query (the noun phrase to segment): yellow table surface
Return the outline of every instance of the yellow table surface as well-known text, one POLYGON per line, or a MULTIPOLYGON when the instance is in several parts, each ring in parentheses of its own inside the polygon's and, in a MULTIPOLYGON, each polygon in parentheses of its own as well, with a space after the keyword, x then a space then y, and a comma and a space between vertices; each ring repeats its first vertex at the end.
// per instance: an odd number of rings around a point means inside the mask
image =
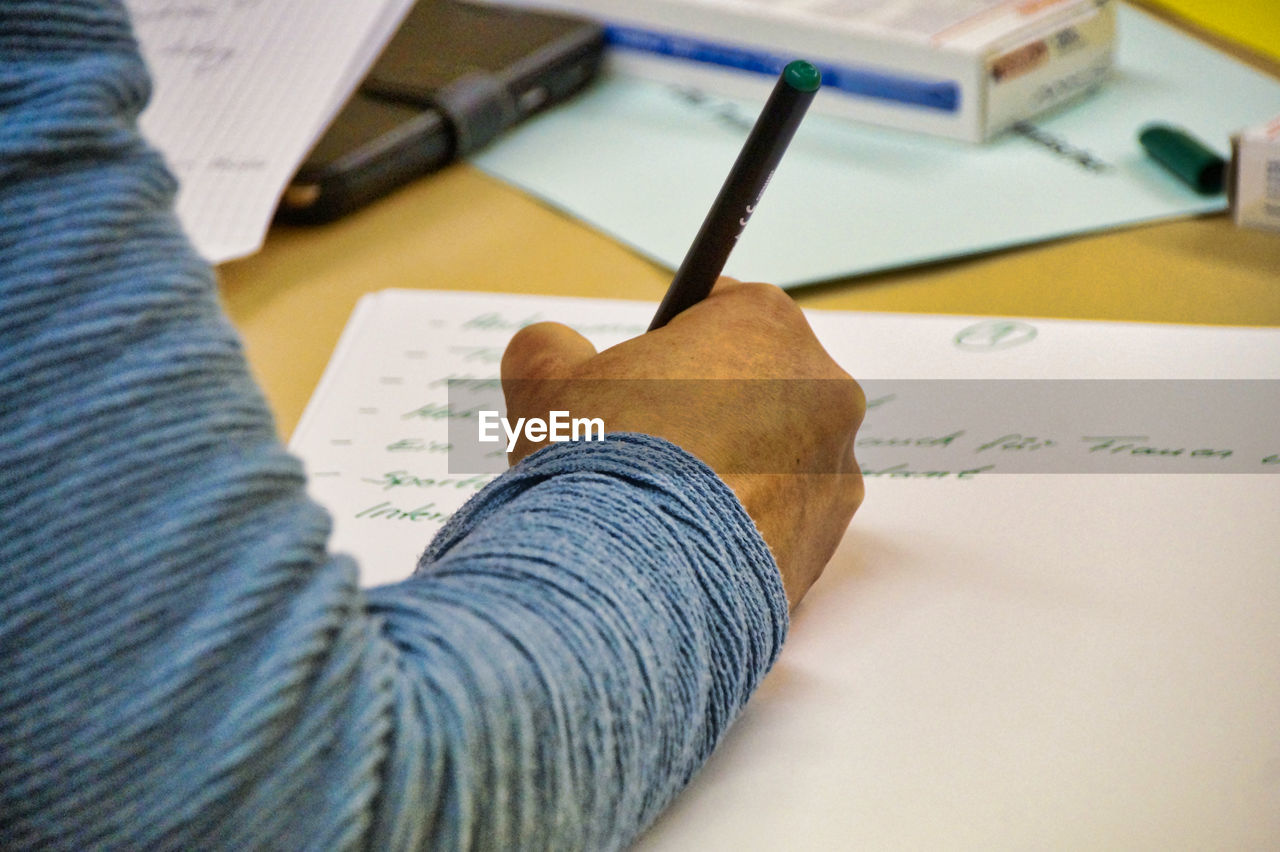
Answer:
POLYGON ((1212 33, 1275 59, 1280 59, 1280 3, 1275 0, 1148 0, 1148 8, 1166 10, 1212 33))
MULTIPOLYGON (((490 291, 649 300, 656 303, 665 290, 671 274, 597 232, 462 163, 412 185, 342 221, 315 228, 275 227, 260 253, 219 267, 225 305, 244 337, 251 365, 265 390, 283 435, 291 433, 359 296, 390 287, 490 291)), ((802 306, 814 308, 1216 324, 1280 326, 1280 233, 1236 229, 1224 214, 1140 226, 805 288, 792 292, 802 306)), ((1280 62, 1232 47, 1243 58, 1280 77, 1280 62)))

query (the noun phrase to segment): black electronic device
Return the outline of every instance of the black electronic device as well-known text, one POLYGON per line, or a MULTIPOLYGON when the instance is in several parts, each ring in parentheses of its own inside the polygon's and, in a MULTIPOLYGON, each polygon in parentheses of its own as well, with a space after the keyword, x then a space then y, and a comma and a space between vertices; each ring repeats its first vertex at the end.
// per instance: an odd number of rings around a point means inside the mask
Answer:
POLYGON ((597 73, 603 53, 604 35, 599 24, 568 16, 470 4, 451 0, 418 0, 354 95, 350 98, 310 153, 283 194, 277 213, 278 220, 295 223, 318 223, 333 220, 484 146, 507 128, 581 90, 597 73))

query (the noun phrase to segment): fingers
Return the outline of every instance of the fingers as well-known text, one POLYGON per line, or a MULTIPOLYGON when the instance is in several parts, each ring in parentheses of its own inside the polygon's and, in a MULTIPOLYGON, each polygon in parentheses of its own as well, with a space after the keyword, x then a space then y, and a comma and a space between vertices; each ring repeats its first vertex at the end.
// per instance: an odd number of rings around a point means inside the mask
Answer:
POLYGON ((566 378, 579 366, 597 354, 593 345, 576 331, 560 323, 544 322, 524 327, 511 339, 502 357, 500 374, 503 381, 515 379, 543 379, 566 378))

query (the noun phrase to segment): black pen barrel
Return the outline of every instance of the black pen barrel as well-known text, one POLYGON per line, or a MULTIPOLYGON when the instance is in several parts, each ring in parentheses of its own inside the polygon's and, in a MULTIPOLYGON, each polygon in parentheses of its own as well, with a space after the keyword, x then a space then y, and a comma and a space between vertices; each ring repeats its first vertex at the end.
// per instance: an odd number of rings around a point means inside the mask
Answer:
MULTIPOLYGON (((650 326, 650 330, 660 327, 682 311, 707 297, 723 269, 729 256, 761 197, 816 93, 818 87, 798 88, 784 71, 769 97, 677 272, 650 326)), ((793 63, 788 68, 801 64, 810 69, 807 63, 793 63)))

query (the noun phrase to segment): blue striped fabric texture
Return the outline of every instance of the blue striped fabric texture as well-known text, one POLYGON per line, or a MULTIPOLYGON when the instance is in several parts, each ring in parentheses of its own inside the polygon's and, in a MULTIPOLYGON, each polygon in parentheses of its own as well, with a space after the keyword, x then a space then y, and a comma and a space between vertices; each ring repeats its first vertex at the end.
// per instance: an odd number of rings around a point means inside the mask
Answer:
POLYGON ((217 296, 213 271, 192 251, 171 211, 175 182, 135 128, 150 87, 122 6, 112 2, 4 0, 0 4, 0 849, 611 849, 629 844, 697 770, 776 657, 788 624, 785 598, 773 559, 731 491, 696 458, 656 438, 618 433, 604 442, 557 445, 531 457, 476 496, 430 544, 411 580, 362 590, 355 563, 326 549, 330 520, 305 494, 301 465, 284 450, 217 296))

